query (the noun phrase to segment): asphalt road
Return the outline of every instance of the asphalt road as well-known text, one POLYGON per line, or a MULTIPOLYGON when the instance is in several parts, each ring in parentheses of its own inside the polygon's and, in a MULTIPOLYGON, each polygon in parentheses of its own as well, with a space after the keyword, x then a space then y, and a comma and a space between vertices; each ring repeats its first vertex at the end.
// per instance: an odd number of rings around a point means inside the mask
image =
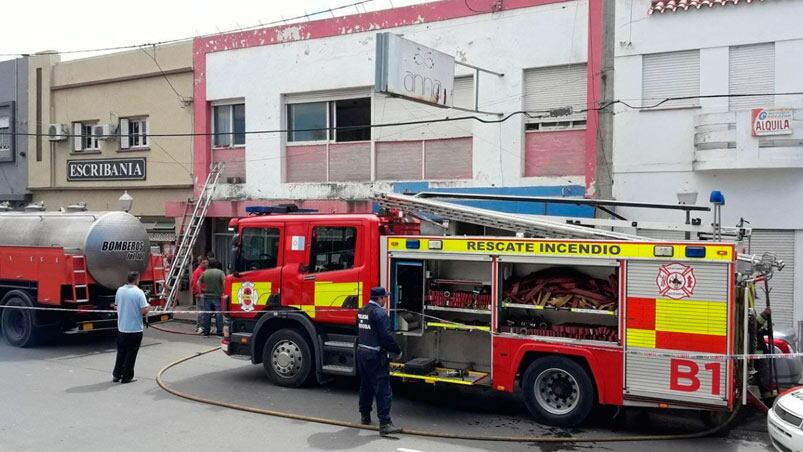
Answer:
MULTIPOLYGON (((534 444, 450 440, 402 435, 392 439, 380 438, 376 432, 271 417, 191 402, 166 393, 154 381, 159 369, 177 359, 218 345, 214 339, 165 333, 147 329, 136 367, 137 381, 129 385, 112 384, 110 372, 115 358, 114 336, 75 336, 64 338, 61 343, 30 349, 13 348, 0 340, 0 450, 169 450, 216 451, 253 449, 284 451, 309 450, 420 451, 494 450, 571 451, 583 450, 660 451, 695 450, 718 451, 769 451, 768 440, 761 416, 753 415, 725 436, 701 439, 649 442, 534 444)), ((563 430, 534 423, 516 398, 492 392, 417 384, 395 384, 394 423, 411 429, 488 435, 611 436, 635 433, 680 433, 703 429, 697 418, 686 413, 628 411, 613 422, 602 413, 592 424, 581 429, 563 430)), ((358 420, 356 409, 356 380, 340 378, 322 387, 295 389, 278 388, 267 382, 261 367, 228 357, 218 351, 192 360, 169 371, 164 379, 177 390, 239 404, 354 422, 358 420)), ((189 332, 191 325, 174 323, 162 326, 189 332)))

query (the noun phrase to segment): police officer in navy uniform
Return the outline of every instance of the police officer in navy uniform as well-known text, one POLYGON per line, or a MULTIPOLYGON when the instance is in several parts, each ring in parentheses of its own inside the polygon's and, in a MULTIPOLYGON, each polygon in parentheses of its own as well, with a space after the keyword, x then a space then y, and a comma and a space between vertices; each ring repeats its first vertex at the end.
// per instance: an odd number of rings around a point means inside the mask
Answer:
POLYGON ((398 360, 401 356, 401 350, 392 333, 390 320, 384 308, 388 295, 387 291, 382 287, 371 288, 370 297, 370 302, 358 311, 358 338, 357 363, 360 379, 359 409, 361 414, 361 424, 370 425, 373 399, 376 398, 377 412, 380 424, 379 432, 382 436, 402 431, 391 423, 390 413, 392 395, 390 383, 389 352, 398 360))

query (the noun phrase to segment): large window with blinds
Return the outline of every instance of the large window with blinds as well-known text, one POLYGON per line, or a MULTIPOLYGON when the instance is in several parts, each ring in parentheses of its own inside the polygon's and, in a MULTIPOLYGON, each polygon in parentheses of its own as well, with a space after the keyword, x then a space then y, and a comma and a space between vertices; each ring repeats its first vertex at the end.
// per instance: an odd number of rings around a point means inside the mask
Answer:
POLYGON ((642 105, 658 108, 672 108, 695 107, 700 105, 698 96, 700 95, 700 54, 698 49, 685 51, 648 54, 643 56, 642 77, 642 105))
POLYGON ((761 44, 729 47, 729 94, 766 94, 758 96, 745 96, 729 97, 729 111, 757 108, 773 107, 775 86, 775 43, 763 43, 761 44))
POLYGON ((580 112, 586 108, 587 98, 587 65, 583 63, 524 70, 524 87, 523 108, 534 115, 544 115, 547 111, 558 108, 571 107, 575 113, 560 117, 528 118, 526 130, 552 130, 586 128, 586 112, 580 112))

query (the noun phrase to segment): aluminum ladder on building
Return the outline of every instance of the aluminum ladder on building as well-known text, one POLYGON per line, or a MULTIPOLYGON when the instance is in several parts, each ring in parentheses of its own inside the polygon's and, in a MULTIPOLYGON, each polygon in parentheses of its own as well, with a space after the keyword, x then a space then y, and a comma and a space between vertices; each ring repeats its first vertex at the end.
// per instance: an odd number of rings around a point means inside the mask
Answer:
POLYGON ((612 240, 641 241, 660 241, 655 239, 629 234, 572 224, 568 224, 528 215, 518 215, 430 199, 407 195, 391 193, 382 193, 374 196, 374 200, 382 207, 389 208, 397 208, 407 212, 425 212, 443 217, 451 220, 511 231, 534 237, 570 239, 589 239, 612 240))
POLYGON ((192 252, 214 194, 215 188, 225 165, 222 161, 213 164, 196 202, 188 201, 178 237, 178 246, 172 263, 165 278, 164 293, 165 303, 162 310, 171 310, 176 303, 180 286, 181 277, 191 265, 192 252), (192 213, 188 217, 191 207, 192 213))

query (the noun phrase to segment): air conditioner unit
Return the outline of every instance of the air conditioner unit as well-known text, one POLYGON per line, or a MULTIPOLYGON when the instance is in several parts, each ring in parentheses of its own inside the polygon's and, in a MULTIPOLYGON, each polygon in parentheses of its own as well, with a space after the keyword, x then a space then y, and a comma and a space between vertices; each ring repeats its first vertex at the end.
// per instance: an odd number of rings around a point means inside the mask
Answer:
POLYGON ((92 133, 98 140, 108 140, 113 139, 116 132, 114 125, 110 124, 99 124, 93 126, 92 133))
POLYGON ((63 141, 68 138, 69 132, 66 127, 62 124, 50 124, 48 127, 48 137, 49 141, 63 141))

